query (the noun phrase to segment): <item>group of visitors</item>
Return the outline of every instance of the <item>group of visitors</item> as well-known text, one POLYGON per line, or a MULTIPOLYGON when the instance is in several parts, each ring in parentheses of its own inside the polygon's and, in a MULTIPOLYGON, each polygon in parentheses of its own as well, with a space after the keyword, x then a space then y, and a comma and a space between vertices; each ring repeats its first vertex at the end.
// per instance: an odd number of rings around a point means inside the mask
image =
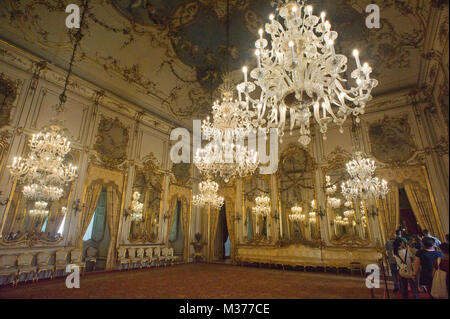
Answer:
POLYGON ((391 239, 387 241, 385 246, 394 285, 394 292, 400 291, 403 297, 407 300, 410 288, 414 298, 418 299, 420 291, 426 292, 431 298, 448 298, 449 282, 449 266, 448 261, 449 239, 449 234, 446 235, 446 243, 443 243, 438 239, 432 236, 428 230, 423 230, 422 234, 411 236, 405 235, 404 237, 401 230, 397 230, 391 239))

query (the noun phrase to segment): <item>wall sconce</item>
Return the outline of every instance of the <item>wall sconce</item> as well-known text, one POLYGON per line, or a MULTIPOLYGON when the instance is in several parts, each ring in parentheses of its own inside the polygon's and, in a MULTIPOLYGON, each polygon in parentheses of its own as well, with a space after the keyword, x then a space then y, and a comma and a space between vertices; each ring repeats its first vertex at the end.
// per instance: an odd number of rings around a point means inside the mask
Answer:
POLYGON ((240 216, 238 212, 236 212, 234 218, 233 219, 239 223, 239 222, 242 218, 240 216))
POLYGON ((132 209, 127 208, 126 207, 123 211, 123 215, 126 220, 131 214, 130 213, 130 211, 132 209))
POLYGON ((72 203, 72 209, 75 213, 76 214, 82 210, 84 209, 85 205, 81 205, 81 201, 82 200, 78 199, 72 203))
POLYGON ((318 215, 321 219, 326 215, 324 211, 320 206, 317 213, 318 215))
POLYGON ((269 216, 273 219, 278 220, 279 220, 278 212, 276 210, 274 213, 269 216))
MULTIPOLYGON (((9 201, 9 198, 4 199, 6 200, 0 201, 0 205, 2 206, 6 206, 9 201)), ((3 193, 4 192, 0 191, 0 200, 1 198, 3 193)))
POLYGON ((168 218, 169 220, 169 216, 167 212, 167 211, 166 211, 163 216, 164 222, 165 223, 168 218))

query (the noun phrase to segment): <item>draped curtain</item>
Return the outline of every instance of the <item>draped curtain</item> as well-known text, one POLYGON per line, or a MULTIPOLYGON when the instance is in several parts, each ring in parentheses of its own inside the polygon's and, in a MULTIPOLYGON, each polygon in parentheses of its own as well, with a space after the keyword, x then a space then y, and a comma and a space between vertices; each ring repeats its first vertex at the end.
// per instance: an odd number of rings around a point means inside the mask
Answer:
POLYGON ((208 225, 210 228, 210 237, 208 241, 209 243, 209 252, 208 257, 210 262, 213 261, 214 252, 214 248, 215 238, 217 233, 218 227, 219 217, 220 213, 220 209, 212 208, 209 209, 210 219, 210 224, 208 225))
MULTIPOLYGON (((177 205, 178 198, 174 196, 174 197, 171 198, 169 209, 169 214, 168 229, 167 238, 170 238, 171 233, 173 226, 174 221, 176 213, 177 205)), ((182 207, 179 208, 182 209, 182 207)))
POLYGON ((117 187, 114 185, 107 185, 107 220, 110 236, 106 266, 106 270, 110 270, 113 269, 115 262, 116 245, 118 234, 120 214, 121 202, 120 197, 117 191, 117 187))
POLYGON ((226 217, 228 232, 231 244, 230 255, 231 262, 234 262, 234 255, 235 239, 234 218, 233 220, 234 205, 231 204, 231 201, 227 200, 226 201, 226 217))
POLYGON ((384 238, 383 242, 390 238, 394 231, 398 228, 400 219, 399 202, 399 190, 397 185, 393 184, 390 186, 390 190, 384 199, 378 199, 376 203, 379 214, 379 218, 381 225, 384 238))
POLYGON ((102 184, 96 184, 89 186, 87 190, 84 205, 84 210, 83 208, 81 219, 77 242, 77 247, 81 248, 83 243, 82 239, 88 227, 96 208, 103 186, 102 184))
POLYGON ((435 216, 432 203, 429 196, 428 192, 415 183, 409 183, 405 185, 405 190, 410 204, 419 224, 422 229, 428 229, 433 236, 440 237, 441 241, 443 239, 443 235, 440 230, 439 223, 435 216))
POLYGON ((187 261, 189 257, 189 236, 190 214, 188 201, 184 197, 181 203, 181 226, 183 235, 184 245, 184 260, 187 261))

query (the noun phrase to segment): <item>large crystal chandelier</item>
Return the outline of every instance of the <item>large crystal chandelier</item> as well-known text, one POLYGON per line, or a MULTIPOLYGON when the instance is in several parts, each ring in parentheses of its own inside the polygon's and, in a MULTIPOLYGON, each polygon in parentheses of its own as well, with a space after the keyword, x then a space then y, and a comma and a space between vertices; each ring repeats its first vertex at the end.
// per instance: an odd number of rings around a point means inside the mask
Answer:
POLYGON ((262 216, 263 217, 269 215, 271 210, 270 203, 270 198, 266 196, 257 196, 255 200, 255 206, 253 207, 252 208, 253 213, 258 216, 262 216))
POLYGON ((376 177, 374 177, 375 168, 376 168, 374 161, 368 158, 365 158, 362 152, 355 152, 355 158, 346 164, 347 171, 351 178, 345 182, 343 182, 341 186, 343 195, 348 201, 358 199, 365 200, 369 198, 384 198, 388 192, 387 182, 384 180, 380 180, 376 177))
POLYGON ((12 164, 9 167, 11 175, 19 180, 24 186, 22 192, 27 199, 45 202, 57 201, 63 196, 64 192, 63 187, 75 179, 77 175, 77 167, 70 164, 64 164, 65 155, 70 151, 70 142, 63 135, 62 129, 56 125, 52 125, 45 131, 41 132, 32 136, 29 141, 30 152, 27 158, 15 157, 12 164))
POLYGON ((221 208, 224 203, 224 198, 218 195, 218 191, 219 185, 215 182, 209 179, 207 181, 203 181, 199 183, 199 194, 194 196, 193 197, 193 205, 196 206, 203 207, 209 205, 215 208, 221 208))
POLYGON ((226 183, 234 176, 244 177, 253 173, 257 168, 259 163, 257 152, 245 146, 245 141, 254 128, 251 118, 254 117, 253 113, 242 107, 241 103, 233 99, 233 86, 228 76, 225 76, 224 82, 220 88, 222 100, 214 102, 212 109, 213 120, 211 121, 209 117, 203 121, 202 128, 202 134, 206 140, 211 141, 203 148, 198 148, 194 156, 194 162, 198 169, 204 174, 208 176, 220 176, 226 183))
POLYGON ((279 16, 284 20, 283 24, 277 21, 274 15, 270 15, 270 22, 265 25, 265 32, 271 36, 271 43, 263 37, 264 29, 259 30, 260 38, 255 42, 258 67, 249 73, 254 82, 248 81, 247 68, 244 67, 245 82, 238 85, 239 97, 247 107, 256 111, 259 125, 277 129, 279 136, 283 136, 286 123, 288 119, 291 133, 295 127, 299 127, 300 136, 299 141, 304 147, 310 143, 310 120, 313 114, 322 134, 327 133, 327 125, 332 122, 339 126, 342 134, 342 126, 349 115, 353 114, 359 122, 359 115, 364 114, 366 103, 372 99, 371 90, 378 85, 377 81, 369 77, 373 69, 366 63, 361 65, 358 50, 352 51, 356 61, 356 68, 350 75, 355 81, 355 85, 346 89, 347 56, 335 54, 334 43, 339 35, 331 29, 330 21, 325 20, 326 14, 322 12, 320 17, 313 15, 312 6, 305 6, 304 1, 278 0, 279 16), (252 98, 253 93, 258 86, 258 97, 252 98))
POLYGON ((141 196, 141 194, 137 191, 133 193, 133 199, 131 205, 131 213, 132 211, 131 217, 132 221, 141 222, 143 218, 143 208, 144 204, 139 201, 141 196))

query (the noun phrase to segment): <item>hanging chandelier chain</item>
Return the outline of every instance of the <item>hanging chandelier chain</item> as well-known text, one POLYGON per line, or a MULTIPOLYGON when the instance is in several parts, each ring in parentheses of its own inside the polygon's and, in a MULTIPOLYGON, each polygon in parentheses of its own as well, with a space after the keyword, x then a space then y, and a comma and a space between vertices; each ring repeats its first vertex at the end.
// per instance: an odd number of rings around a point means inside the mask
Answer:
POLYGON ((63 108, 65 103, 67 99, 66 93, 69 81, 70 76, 72 72, 73 65, 79 43, 83 37, 82 30, 84 22, 86 12, 88 11, 88 6, 89 0, 85 0, 83 8, 83 10, 80 22, 80 27, 76 33, 74 37, 75 41, 71 57, 70 59, 68 71, 66 75, 63 91, 59 97, 60 102, 56 110, 59 112, 63 111, 63 108))

